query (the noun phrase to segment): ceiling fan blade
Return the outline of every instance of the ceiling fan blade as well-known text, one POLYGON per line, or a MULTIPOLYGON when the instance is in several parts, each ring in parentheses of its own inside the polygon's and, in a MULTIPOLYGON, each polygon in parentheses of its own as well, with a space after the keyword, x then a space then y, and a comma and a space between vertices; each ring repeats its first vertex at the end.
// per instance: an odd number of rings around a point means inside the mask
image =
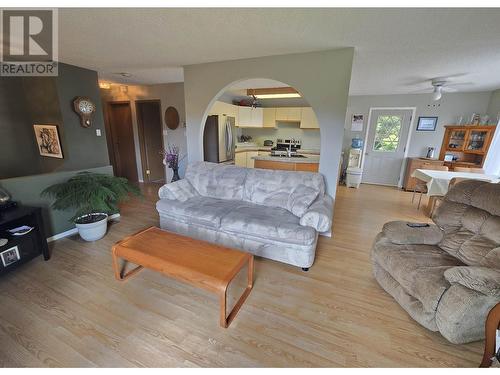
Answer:
POLYGON ((475 84, 472 82, 457 82, 455 83, 448 83, 443 86, 445 87, 462 86, 467 86, 475 84))
POLYGON ((411 94, 417 94, 428 93, 432 93, 433 91, 434 90, 430 88, 427 88, 423 89, 415 90, 408 92, 411 94))
POLYGON ((442 89, 443 92, 448 92, 453 93, 451 92, 456 92, 459 90, 457 89, 452 87, 444 86, 442 89))

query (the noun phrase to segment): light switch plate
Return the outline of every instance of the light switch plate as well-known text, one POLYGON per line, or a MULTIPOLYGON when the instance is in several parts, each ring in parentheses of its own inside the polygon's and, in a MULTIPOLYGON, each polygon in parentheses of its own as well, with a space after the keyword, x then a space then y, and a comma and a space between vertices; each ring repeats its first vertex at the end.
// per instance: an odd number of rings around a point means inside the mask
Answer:
POLYGON ((96 129, 96 136, 99 136, 100 138, 101 134, 101 130, 100 129, 96 129))

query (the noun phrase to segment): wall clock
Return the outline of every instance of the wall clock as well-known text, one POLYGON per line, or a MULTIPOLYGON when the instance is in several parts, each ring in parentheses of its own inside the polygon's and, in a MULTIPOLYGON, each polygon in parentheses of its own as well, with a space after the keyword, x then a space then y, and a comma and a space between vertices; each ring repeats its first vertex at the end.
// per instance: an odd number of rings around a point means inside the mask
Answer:
POLYGON ((95 106, 93 102, 87 97, 76 97, 73 102, 75 112, 80 116, 81 122, 82 127, 86 128, 91 127, 92 117, 95 112, 95 106))
POLYGON ((175 107, 170 106, 166 109, 165 114, 165 121, 166 125, 168 128, 173 130, 177 128, 179 124, 179 116, 178 112, 175 107))

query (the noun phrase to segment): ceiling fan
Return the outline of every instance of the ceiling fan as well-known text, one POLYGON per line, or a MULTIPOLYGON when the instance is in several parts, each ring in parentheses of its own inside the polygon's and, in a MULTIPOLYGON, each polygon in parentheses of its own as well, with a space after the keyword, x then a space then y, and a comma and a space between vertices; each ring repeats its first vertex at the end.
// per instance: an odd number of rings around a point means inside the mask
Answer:
POLYGON ((428 92, 432 93, 432 97, 434 101, 440 100, 444 92, 454 92, 459 91, 454 87, 456 86, 469 85, 473 83, 469 82, 462 82, 452 83, 446 78, 450 77, 441 77, 423 81, 426 82, 431 82, 432 88, 425 89, 416 91, 417 92, 428 92))

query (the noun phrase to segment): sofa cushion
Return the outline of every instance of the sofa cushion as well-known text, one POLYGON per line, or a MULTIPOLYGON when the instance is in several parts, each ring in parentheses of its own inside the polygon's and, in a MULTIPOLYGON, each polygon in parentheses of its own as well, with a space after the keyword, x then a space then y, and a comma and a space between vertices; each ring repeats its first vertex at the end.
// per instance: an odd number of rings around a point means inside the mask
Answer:
MULTIPOLYGON (((254 203, 267 206, 278 207, 292 210, 294 198, 289 198, 297 188, 297 195, 301 195, 300 190, 304 191, 306 187, 310 189, 307 196, 312 198, 309 205, 315 200, 318 195, 323 196, 325 189, 323 176, 319 173, 256 169, 249 169, 245 183, 243 200, 254 203)), ((298 208, 297 212, 304 212, 306 211, 298 208)))
POLYGON ((500 268, 498 247, 500 247, 500 205, 500 185, 482 181, 466 180, 453 186, 448 193, 433 218, 437 225, 444 229, 445 234, 443 240, 439 245, 442 249, 470 266, 487 266, 500 268))
POLYGON ((300 225, 304 226, 308 226, 313 228, 317 231, 321 233, 328 232, 331 230, 333 215, 333 199, 329 195, 325 194, 325 195, 319 197, 312 203, 304 214, 300 219, 300 225))
POLYGON ((185 176, 200 195, 214 198, 230 200, 242 200, 245 181, 248 169, 234 166, 235 165, 222 165, 215 163, 203 162, 199 162, 188 165, 185 176))
POLYGON ((400 245, 391 243, 385 238, 382 235, 374 246, 372 254, 374 260, 392 276, 404 289, 408 294, 418 299, 422 303, 424 310, 429 312, 435 311, 441 297, 450 285, 443 275, 448 268, 463 264, 460 261, 440 249, 439 247, 431 245, 400 245))
POLYGON ((307 245, 314 243, 316 236, 316 232, 313 228, 301 226, 298 218, 288 211, 284 209, 247 204, 248 205, 241 206, 224 216, 221 222, 221 229, 226 232, 237 234, 242 234, 268 240, 272 240, 294 244, 307 245))
POLYGON ((159 190, 158 194, 160 199, 164 199, 162 198, 177 200, 181 202, 184 202, 190 198, 197 196, 198 194, 191 184, 185 179, 174 182, 166 184, 162 186, 159 190))
POLYGON ((303 216, 308 209, 318 196, 318 191, 312 188, 305 185, 301 184, 294 189, 289 196, 286 209, 292 213, 299 218, 303 216))
POLYGON ((430 225, 427 227, 412 227, 407 224, 412 224, 405 221, 392 221, 384 224, 382 231, 383 235, 391 242, 395 244, 406 245, 416 244, 435 245, 440 243, 443 237, 443 231, 438 227, 434 225, 430 225))
POLYGON ((464 266, 466 267, 455 267, 448 269, 445 273, 445 278, 451 283, 458 283, 472 290, 478 291, 478 292, 495 297, 500 298, 500 271, 495 269, 483 267, 464 266))
POLYGON ((188 223, 197 224, 216 229, 220 227, 222 217, 228 213, 236 209, 241 205, 241 201, 231 201, 199 196, 194 197, 182 202, 176 200, 162 199, 157 202, 156 207, 161 216, 168 216, 173 218, 177 218, 184 222, 188 223))

